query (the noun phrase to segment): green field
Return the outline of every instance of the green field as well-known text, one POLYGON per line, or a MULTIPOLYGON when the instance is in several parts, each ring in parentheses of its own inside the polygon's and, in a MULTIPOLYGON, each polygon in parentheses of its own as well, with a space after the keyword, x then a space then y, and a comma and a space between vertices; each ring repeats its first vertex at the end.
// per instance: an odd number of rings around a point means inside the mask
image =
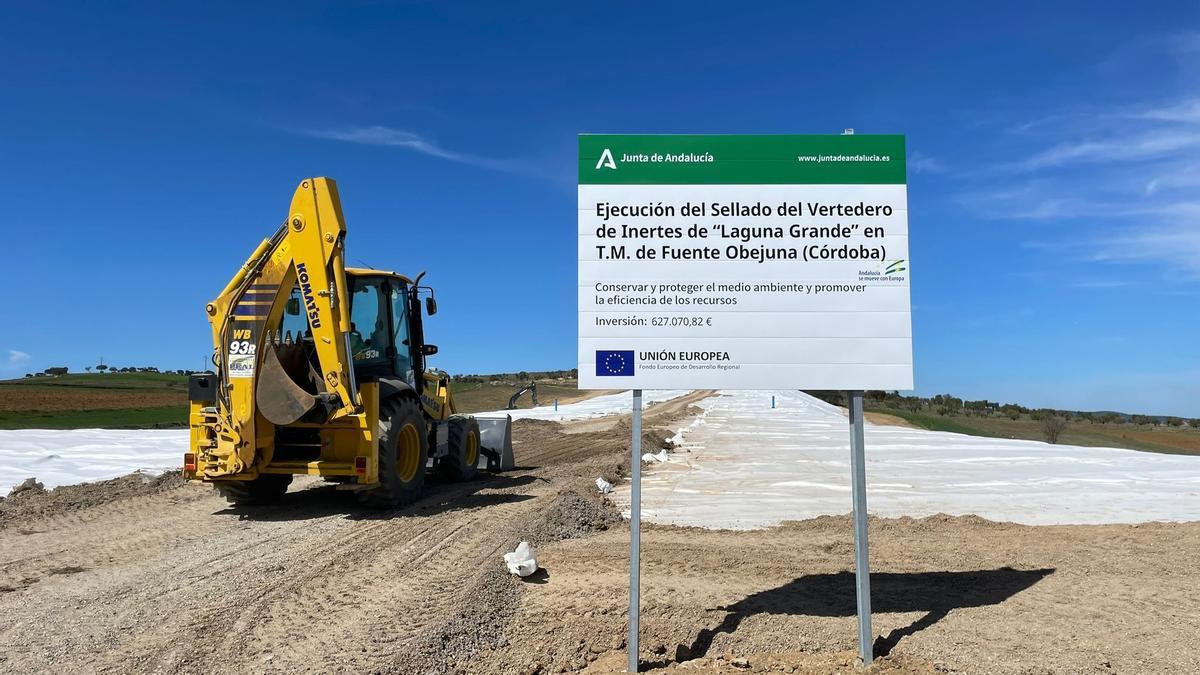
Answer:
POLYGON ((75 429, 98 428, 125 429, 134 428, 179 428, 187 426, 187 406, 166 406, 162 407, 42 412, 10 411, 0 412, 0 429, 75 429))
MULTIPOLYGON (((510 398, 520 388, 515 385, 478 383, 454 381, 451 387, 452 394, 459 411, 469 413, 504 409, 510 398)), ((566 383, 554 382, 538 382, 538 398, 542 406, 552 405, 556 398, 563 402, 580 399, 581 393, 573 382, 566 383)), ((517 408, 533 408, 530 396, 527 392, 518 401, 517 408)))
POLYGON ((26 378, 0 382, 0 429, 39 428, 69 429, 74 428, 154 428, 187 426, 186 392, 188 378, 184 375, 157 373, 133 373, 95 374, 85 373, 51 377, 26 378))
POLYGON ((45 377, 23 378, 0 381, 0 390, 12 387, 91 389, 102 390, 177 391, 186 395, 187 385, 187 376, 167 373, 115 373, 111 374, 89 373, 73 373, 57 377, 45 377))
MULTIPOLYGON (((107 374, 85 373, 51 377, 25 378, 0 382, 0 429, 44 428, 49 429, 103 428, 150 428, 183 427, 187 426, 187 375, 155 373, 127 373, 107 374)), ((518 388, 513 377, 495 376, 506 383, 452 381, 452 393, 460 412, 472 412, 503 409, 518 388)), ((540 403, 550 406, 556 398, 564 402, 581 397, 573 381, 543 381, 538 383, 540 403)), ((517 404, 521 408, 533 407, 530 396, 525 393, 517 404)))
MULTIPOLYGON (((1058 439, 1058 443, 1083 446, 1124 448, 1172 454, 1200 454, 1200 430, 1193 428, 1166 427, 1159 425, 1138 425, 1130 423, 1095 423, 1083 421, 1070 421, 1058 439)), ((959 415, 940 415, 930 412, 917 412, 889 407, 869 406, 868 411, 899 417, 920 428, 988 437, 1045 441, 1041 422, 1025 417, 1013 420, 1006 417, 959 415)))

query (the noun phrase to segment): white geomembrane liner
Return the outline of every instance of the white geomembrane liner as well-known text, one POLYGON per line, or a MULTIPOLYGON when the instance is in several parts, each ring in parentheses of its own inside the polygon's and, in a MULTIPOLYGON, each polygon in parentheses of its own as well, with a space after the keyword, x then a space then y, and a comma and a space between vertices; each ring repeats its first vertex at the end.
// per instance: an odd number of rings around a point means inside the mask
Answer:
POLYGON ((59 430, 0 430, 0 496, 7 495, 13 486, 30 477, 36 477, 48 489, 56 486, 114 478, 140 469, 156 472, 181 466, 188 443, 188 429, 154 430, 103 430, 99 429, 59 430))
MULTIPOLYGON (((35 430, 0 430, 0 496, 7 495, 11 488, 29 477, 36 477, 48 489, 56 486, 110 479, 141 469, 153 472, 180 467, 188 444, 188 430, 111 430, 93 429, 71 430, 35 430)), ((600 396, 576 403, 561 404, 555 412, 552 403, 532 409, 478 413, 479 417, 501 417, 507 413, 515 419, 528 418, 562 421, 577 420, 630 412, 632 403, 630 391, 600 396)), ((643 400, 645 405, 671 399, 691 392, 685 390, 644 391, 643 400)))
MULTIPOLYGON (((991 520, 1035 524, 1086 524, 1200 520, 1200 457, 969 436, 867 423, 865 434, 868 512, 884 517, 975 514, 991 520)), ((665 463, 643 470, 642 518, 654 522, 727 529, 758 529, 793 520, 851 512, 848 421, 841 409, 799 392, 775 392, 777 408, 770 409, 772 392, 724 392, 694 404, 705 410, 674 438, 681 447, 665 463)), ((628 512, 629 482, 613 492, 628 512)))
MULTIPOLYGON (((630 412, 632 408, 632 396, 630 390, 617 393, 607 394, 570 404, 560 404, 555 412, 552 401, 541 400, 544 404, 536 408, 472 413, 478 417, 502 417, 509 414, 514 420, 521 419, 535 419, 557 421, 574 421, 630 412)), ((643 407, 689 394, 693 390, 644 390, 643 395, 643 407)))

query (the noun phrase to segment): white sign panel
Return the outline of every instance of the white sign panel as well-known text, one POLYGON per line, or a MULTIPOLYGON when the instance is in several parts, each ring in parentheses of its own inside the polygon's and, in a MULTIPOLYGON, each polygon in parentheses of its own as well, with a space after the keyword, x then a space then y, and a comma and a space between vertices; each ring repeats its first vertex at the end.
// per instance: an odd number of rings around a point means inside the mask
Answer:
POLYGON ((913 385, 904 140, 902 136, 626 136, 580 135, 578 368, 580 388, 871 389, 911 389, 913 385))

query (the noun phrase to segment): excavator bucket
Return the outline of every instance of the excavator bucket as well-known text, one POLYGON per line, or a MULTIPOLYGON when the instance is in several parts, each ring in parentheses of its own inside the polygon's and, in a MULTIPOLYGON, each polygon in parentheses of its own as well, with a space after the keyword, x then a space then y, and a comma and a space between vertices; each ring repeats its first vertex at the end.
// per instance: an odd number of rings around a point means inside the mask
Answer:
POLYGON ((516 467, 512 444, 512 418, 508 414, 502 417, 476 417, 480 432, 480 440, 481 450, 478 468, 495 472, 511 470, 516 467))
POLYGON ((282 364, 276 347, 268 342, 262 361, 262 369, 256 388, 256 402, 259 410, 267 420, 276 425, 282 426, 294 423, 315 406, 318 400, 316 396, 309 393, 294 381, 282 364))

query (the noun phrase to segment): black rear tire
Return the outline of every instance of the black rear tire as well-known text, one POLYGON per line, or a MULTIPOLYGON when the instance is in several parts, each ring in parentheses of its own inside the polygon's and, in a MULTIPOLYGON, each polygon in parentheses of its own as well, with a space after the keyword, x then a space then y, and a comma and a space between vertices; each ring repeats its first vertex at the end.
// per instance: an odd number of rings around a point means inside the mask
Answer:
POLYGON ((463 415, 454 415, 447 420, 448 430, 448 454, 437 462, 439 473, 447 479, 457 481, 470 481, 476 477, 480 453, 480 431, 478 423, 474 417, 463 415))
POLYGON ((261 474, 257 479, 246 481, 224 481, 216 482, 215 486, 218 491, 229 503, 237 505, 259 505, 275 503, 279 501, 286 492, 293 479, 293 475, 275 474, 261 474))
POLYGON ((402 398, 385 402, 380 410, 378 460, 378 485, 370 489, 359 491, 357 495, 359 502, 370 507, 387 508, 409 504, 419 498, 423 489, 428 458, 428 445, 426 425, 420 407, 414 399, 402 398))

